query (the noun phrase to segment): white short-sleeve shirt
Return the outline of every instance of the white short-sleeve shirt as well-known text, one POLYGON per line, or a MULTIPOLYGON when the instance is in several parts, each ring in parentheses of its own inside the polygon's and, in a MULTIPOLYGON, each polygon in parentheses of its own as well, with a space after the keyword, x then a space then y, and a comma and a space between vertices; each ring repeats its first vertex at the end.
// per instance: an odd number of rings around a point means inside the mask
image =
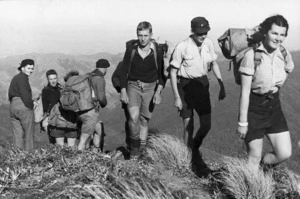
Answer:
POLYGON ((214 50, 213 42, 207 36, 200 47, 197 46, 193 39, 190 37, 185 40, 181 42, 176 46, 174 51, 172 57, 171 65, 178 69, 178 76, 191 79, 197 78, 206 75, 208 71, 209 64, 217 59, 217 56, 214 50))
POLYGON ((256 93, 263 94, 268 92, 274 90, 275 87, 281 87, 285 81, 287 76, 286 72, 290 73, 294 68, 294 63, 291 54, 287 50, 287 55, 285 59, 278 47, 272 54, 267 53, 267 51, 262 44, 260 45, 257 50, 261 51, 262 56, 261 57, 261 61, 259 65, 255 69, 254 58, 254 53, 253 49, 246 52, 244 57, 241 63, 239 70, 240 73, 253 76, 251 87, 251 90, 256 93))

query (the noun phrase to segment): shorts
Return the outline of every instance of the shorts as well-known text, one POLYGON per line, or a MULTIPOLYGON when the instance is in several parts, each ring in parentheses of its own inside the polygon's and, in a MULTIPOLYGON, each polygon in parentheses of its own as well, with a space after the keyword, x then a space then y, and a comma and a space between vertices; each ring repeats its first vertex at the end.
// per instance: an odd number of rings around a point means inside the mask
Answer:
POLYGON ((251 92, 248 113, 248 131, 246 135, 245 141, 250 142, 256 139, 261 139, 267 134, 272 134, 284 132, 289 131, 285 117, 282 110, 279 96, 279 92, 274 93, 267 96, 258 94, 251 92))
POLYGON ((50 136, 54 137, 55 138, 64 138, 62 137, 71 138, 77 138, 77 133, 76 129, 61 128, 57 127, 50 127, 50 136))
POLYGON ((146 83, 139 81, 128 81, 127 92, 129 100, 129 104, 127 106, 128 110, 129 109, 133 107, 138 107, 140 110, 140 115, 144 116, 146 118, 150 119, 154 110, 153 95, 154 97, 155 89, 157 84, 156 82, 146 83))
POLYGON ((211 107, 209 89, 209 82, 207 76, 203 76, 195 79, 189 79, 180 77, 178 85, 178 90, 182 103, 182 108, 180 112, 180 117, 185 118, 190 118, 193 116, 193 112, 194 108, 195 110, 199 116, 207 114, 211 114, 211 107))
POLYGON ((92 110, 84 111, 84 112, 79 114, 78 120, 82 123, 81 129, 81 133, 90 134, 88 135, 93 135, 93 134, 95 130, 95 126, 99 120, 99 113, 94 110, 96 109, 90 109, 92 110))

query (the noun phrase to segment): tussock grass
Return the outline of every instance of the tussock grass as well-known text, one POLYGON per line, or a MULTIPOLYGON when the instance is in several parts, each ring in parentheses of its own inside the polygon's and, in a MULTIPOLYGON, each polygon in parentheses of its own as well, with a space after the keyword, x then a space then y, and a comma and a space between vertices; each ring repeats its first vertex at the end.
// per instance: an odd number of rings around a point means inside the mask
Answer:
POLYGON ((182 141, 175 137, 170 135, 164 134, 159 134, 155 135, 151 135, 145 153, 145 157, 149 158, 150 160, 156 164, 160 164, 169 169, 185 172, 187 171, 190 172, 191 170, 191 152, 182 141))
POLYGON ((296 199, 300 198, 300 192, 299 188, 300 182, 300 177, 296 174, 287 168, 285 164, 281 164, 274 167, 275 168, 269 169, 272 172, 272 176, 275 182, 275 188, 276 192, 275 193, 276 198, 292 198, 296 199))
POLYGON ((271 199, 275 198, 275 183, 272 177, 272 173, 269 172, 265 173, 260 169, 256 169, 244 159, 230 158, 226 158, 224 161, 224 167, 220 172, 216 174, 217 180, 220 184, 221 190, 226 195, 234 198, 241 199, 263 199, 271 199))
POLYGON ((163 199, 174 199, 185 198, 189 196, 183 192, 173 192, 166 186, 156 179, 156 180, 152 179, 146 175, 140 177, 126 178, 114 175, 109 175, 107 178, 108 183, 104 184, 88 185, 84 186, 85 190, 96 198, 107 199, 123 198, 124 199, 141 199, 139 198, 148 199, 158 198, 163 199))

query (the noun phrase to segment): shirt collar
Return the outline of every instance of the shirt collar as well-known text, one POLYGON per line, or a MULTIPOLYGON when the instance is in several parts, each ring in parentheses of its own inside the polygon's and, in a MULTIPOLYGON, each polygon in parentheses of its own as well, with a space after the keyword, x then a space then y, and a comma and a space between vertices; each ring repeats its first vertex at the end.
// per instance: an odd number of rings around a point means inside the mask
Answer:
POLYGON ((104 75, 100 70, 96 69, 92 71, 92 73, 97 75, 100 76, 104 76, 104 75))
POLYGON ((201 46, 197 46, 197 45, 192 37, 194 35, 190 35, 188 38, 188 42, 193 44, 194 45, 198 48, 200 48, 204 45, 206 45, 207 37, 205 38, 201 46))
MULTIPOLYGON (((150 43, 150 49, 154 50, 154 44, 151 40, 150 43)), ((137 47, 137 48, 141 49, 138 44, 137 47)))
MULTIPOLYGON (((269 54, 263 44, 260 44, 258 48, 256 49, 263 52, 268 55, 269 55, 269 54)), ((280 54, 280 47, 279 47, 274 51, 274 55, 276 55, 280 54)))

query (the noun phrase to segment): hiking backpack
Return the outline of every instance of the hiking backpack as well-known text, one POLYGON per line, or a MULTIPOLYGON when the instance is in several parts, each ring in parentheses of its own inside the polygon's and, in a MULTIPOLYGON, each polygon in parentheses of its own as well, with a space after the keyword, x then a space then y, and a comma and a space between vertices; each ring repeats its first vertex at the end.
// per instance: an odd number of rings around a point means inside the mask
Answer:
POLYGON ((62 90, 62 94, 60 100, 63 109, 76 112, 88 110, 94 108, 94 104, 93 102, 92 95, 91 80, 92 74, 88 73, 89 74, 73 76, 69 78, 65 85, 64 89, 62 90))
MULTIPOLYGON (((117 66, 115 70, 112 75, 111 79, 113 87, 115 88, 118 93, 120 93, 121 92, 120 77, 121 70, 123 62, 124 61, 120 61, 117 66)), ((157 48, 161 48, 163 52, 164 53, 168 51, 168 47, 167 44, 157 44, 154 40, 152 41, 154 44, 154 49, 153 47, 154 53, 155 65, 158 70, 157 55, 157 48)), ((127 78, 130 72, 131 64, 131 63, 136 52, 136 50, 134 47, 131 52, 130 61, 130 65, 127 74, 127 78)), ((126 43, 126 48, 130 47, 131 46, 136 46, 138 41, 139 40, 131 40, 127 42, 126 43)))
POLYGON ((54 127, 63 128, 76 129, 77 127, 77 117, 76 113, 72 111, 68 111, 63 109, 59 102, 53 106, 48 117, 48 124, 54 127))
MULTIPOLYGON (((262 52, 257 50, 264 38, 263 34, 259 31, 260 27, 258 26, 252 29, 239 29, 231 28, 226 31, 223 35, 218 38, 218 42, 224 56, 226 58, 231 60, 229 64, 230 64, 229 71, 233 65, 233 72, 236 84, 241 85, 241 79, 239 71, 240 66, 246 52, 253 49, 254 53, 254 65, 256 70, 257 66, 261 63, 262 52)), ((280 46, 280 50, 285 60, 287 55, 286 49, 282 46, 280 46)))

